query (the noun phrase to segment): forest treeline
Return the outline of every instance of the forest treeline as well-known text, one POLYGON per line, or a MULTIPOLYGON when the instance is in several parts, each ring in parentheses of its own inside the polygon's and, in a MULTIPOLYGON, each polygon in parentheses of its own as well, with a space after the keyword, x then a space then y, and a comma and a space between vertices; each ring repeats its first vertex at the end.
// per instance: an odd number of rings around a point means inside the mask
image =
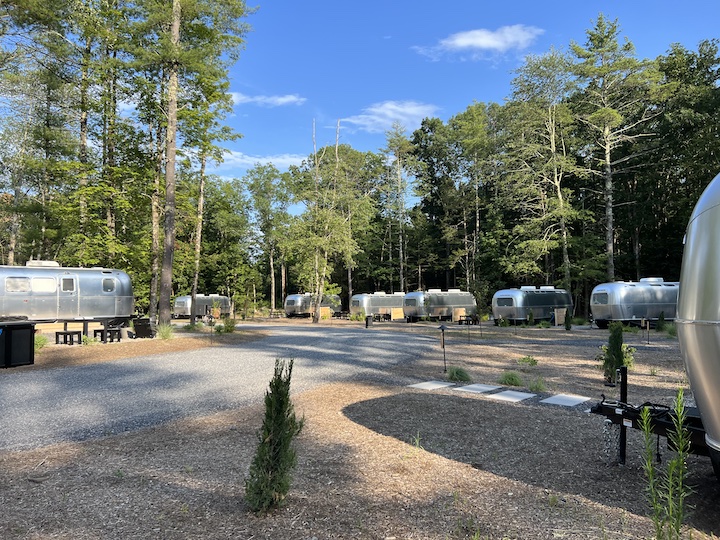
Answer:
POLYGON ((510 93, 504 104, 475 102, 445 121, 428 117, 412 133, 399 123, 386 132, 385 147, 366 153, 340 143, 314 149, 300 165, 281 172, 273 164, 258 164, 242 177, 227 181, 206 172, 223 159, 223 144, 239 136, 224 124, 232 109, 229 68, 240 60, 252 10, 239 0, 94 1, 90 0, 14 0, 0 5, 0 93, 3 107, 0 153, 0 263, 22 264, 31 259, 53 259, 65 266, 107 266, 130 273, 140 309, 169 321, 171 297, 182 294, 219 293, 231 296, 239 312, 261 305, 279 308, 285 294, 299 292, 350 294, 362 292, 450 288, 470 289, 484 307, 498 288, 552 284, 572 291, 578 315, 586 314, 590 289, 599 282, 655 276, 679 280, 685 226, 699 195, 720 169, 718 118, 720 114, 720 59, 717 39, 702 40, 695 51, 670 43, 666 54, 654 59, 638 59, 631 41, 622 37, 619 22, 600 14, 581 42, 527 57, 514 74, 510 93))

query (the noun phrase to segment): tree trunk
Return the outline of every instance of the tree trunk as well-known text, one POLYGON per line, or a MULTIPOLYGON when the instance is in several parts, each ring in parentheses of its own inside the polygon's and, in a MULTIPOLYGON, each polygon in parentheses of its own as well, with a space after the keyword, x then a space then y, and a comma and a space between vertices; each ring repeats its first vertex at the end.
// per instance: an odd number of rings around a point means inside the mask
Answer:
POLYGON ((156 167, 154 181, 154 187, 151 199, 151 215, 152 225, 151 234, 151 276, 148 315, 151 321, 157 321, 158 296, 160 265, 160 248, 161 196, 162 152, 162 131, 158 125, 156 148, 156 167))
POLYGON ((201 246, 204 211, 205 172, 207 157, 203 154, 200 160, 199 187, 196 219, 194 255, 194 269, 193 282, 191 296, 191 307, 190 324, 193 325, 196 321, 195 312, 196 314, 195 306, 199 277, 199 273, 201 253, 201 246))
POLYGON ((87 38, 83 52, 81 70, 80 93, 80 144, 79 151, 80 173, 78 178, 79 192, 79 218, 80 234, 86 234, 87 206, 86 196, 84 188, 87 186, 88 160, 88 107, 89 67, 91 51, 91 39, 87 38))
POLYGON ((272 246, 269 251, 270 282, 271 290, 271 310, 275 312, 276 306, 276 280, 275 276, 274 253, 274 249, 272 246))
POLYGON ((613 184, 611 164, 611 151, 609 143, 606 143, 605 148, 604 179, 604 194, 606 227, 606 236, 607 274, 608 281, 613 282, 615 278, 614 251, 614 225, 613 202, 613 184))
POLYGON ((399 230, 398 234, 399 248, 399 289, 402 293, 406 291, 405 277, 404 244, 404 198, 402 178, 402 163, 398 152, 397 159, 397 176, 398 204, 398 208, 399 230))
MULTIPOLYGON (((176 230, 175 229, 175 170, 176 148, 177 114, 178 77, 179 66, 176 61, 171 66, 169 72, 167 100, 168 116, 166 139, 165 195, 164 238, 159 305, 159 324, 167 324, 171 323, 171 306, 174 248, 176 230)), ((171 42, 174 47, 178 48, 180 39, 180 25, 181 15, 180 0, 173 0, 171 30, 171 42)))

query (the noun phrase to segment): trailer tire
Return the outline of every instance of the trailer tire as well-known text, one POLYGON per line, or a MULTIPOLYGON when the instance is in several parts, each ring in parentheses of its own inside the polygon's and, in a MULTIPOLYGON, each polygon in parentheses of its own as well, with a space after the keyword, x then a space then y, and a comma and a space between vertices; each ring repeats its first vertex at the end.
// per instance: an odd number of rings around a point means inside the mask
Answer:
POLYGON ((607 329, 609 325, 608 321, 606 320, 594 320, 595 323, 599 329, 607 329))
POLYGON ((709 454, 713 468, 716 477, 720 482, 720 451, 713 448, 708 448, 709 454))

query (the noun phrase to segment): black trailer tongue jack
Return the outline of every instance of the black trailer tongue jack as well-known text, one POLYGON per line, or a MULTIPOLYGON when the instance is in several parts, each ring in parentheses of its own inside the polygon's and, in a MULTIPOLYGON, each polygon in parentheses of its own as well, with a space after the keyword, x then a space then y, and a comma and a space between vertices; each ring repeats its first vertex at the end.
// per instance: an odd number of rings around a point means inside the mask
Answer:
MULTIPOLYGON (((604 416, 612 423, 620 426, 620 431, 618 451, 618 464, 625 464, 627 439, 627 427, 641 430, 640 421, 641 411, 647 407, 650 413, 650 428, 652 433, 661 436, 667 437, 669 432, 673 431, 675 414, 668 406, 649 402, 636 406, 629 404, 627 397, 627 367, 623 366, 617 370, 617 379, 620 384, 620 401, 608 400, 603 393, 601 401, 591 407, 590 412, 604 416)), ((709 455, 708 448, 705 438, 705 431, 698 409, 694 407, 686 407, 686 416, 684 426, 690 436, 690 452, 699 455, 709 455)))

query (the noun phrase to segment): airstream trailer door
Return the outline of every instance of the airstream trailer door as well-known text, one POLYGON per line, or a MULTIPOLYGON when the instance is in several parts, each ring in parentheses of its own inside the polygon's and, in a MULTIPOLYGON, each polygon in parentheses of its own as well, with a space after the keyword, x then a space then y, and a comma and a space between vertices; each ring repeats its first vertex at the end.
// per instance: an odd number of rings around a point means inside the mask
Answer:
POLYGON ((78 276, 74 275, 62 274, 59 279, 60 280, 58 294, 58 318, 71 317, 77 317, 79 313, 79 303, 78 276))

